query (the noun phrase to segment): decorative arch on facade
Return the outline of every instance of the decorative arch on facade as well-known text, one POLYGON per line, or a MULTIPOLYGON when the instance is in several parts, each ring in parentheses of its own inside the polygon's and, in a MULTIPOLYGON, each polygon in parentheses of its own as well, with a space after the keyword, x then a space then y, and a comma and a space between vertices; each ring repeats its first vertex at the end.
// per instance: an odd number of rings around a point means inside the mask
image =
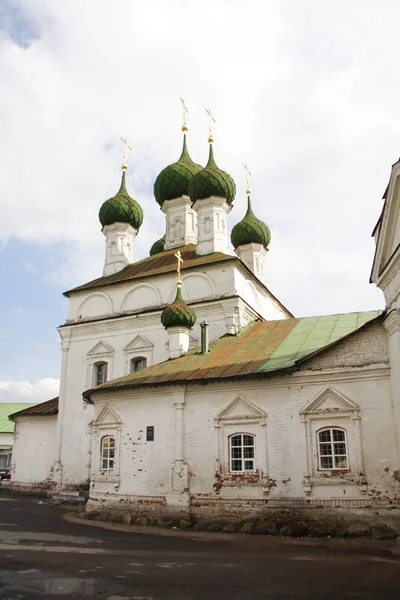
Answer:
MULTIPOLYGON (((208 299, 214 297, 216 294, 216 288, 214 280, 208 275, 201 273, 189 273, 182 276, 182 295, 185 301, 189 302, 206 298, 208 299)), ((176 292, 176 286, 175 283, 172 287, 169 297, 169 303, 173 302, 176 292)))
POLYGON ((80 305, 77 311, 76 316, 77 320, 81 319, 97 317, 112 314, 114 310, 112 299, 109 295, 102 292, 94 292, 87 297, 80 305))
POLYGON ((136 310, 149 307, 159 307, 162 303, 160 291, 155 285, 147 283, 141 283, 134 286, 126 295, 122 303, 121 312, 136 310))
POLYGON ((253 308, 259 312, 260 312, 260 302, 258 293, 256 287, 252 281, 246 280, 243 285, 242 290, 242 296, 245 301, 253 308))

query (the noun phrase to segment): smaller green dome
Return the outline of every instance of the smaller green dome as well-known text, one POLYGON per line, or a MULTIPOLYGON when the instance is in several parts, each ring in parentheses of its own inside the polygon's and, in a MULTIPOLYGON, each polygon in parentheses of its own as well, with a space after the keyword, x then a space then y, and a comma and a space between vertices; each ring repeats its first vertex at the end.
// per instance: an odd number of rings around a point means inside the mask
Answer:
POLYGON ((248 208, 245 217, 233 227, 231 234, 231 241, 235 249, 239 246, 251 243, 255 243, 262 244, 266 249, 271 241, 271 234, 268 226, 255 216, 252 210, 250 196, 248 196, 248 208))
POLYGON ((151 256, 164 252, 166 236, 164 234, 164 236, 155 242, 152 246, 150 250, 150 256, 151 256))
POLYGON ((232 204, 236 193, 236 186, 232 177, 224 171, 218 168, 215 162, 212 143, 210 143, 209 156, 208 162, 205 168, 198 172, 191 181, 189 187, 189 195, 192 202, 212 196, 222 197, 226 199, 229 204, 232 204))
POLYGON ((115 196, 104 202, 99 211, 99 219, 102 226, 108 225, 117 222, 129 223, 134 229, 139 229, 143 221, 143 211, 139 203, 129 196, 126 187, 126 175, 124 169, 122 176, 121 185, 119 190, 115 196))
POLYGON ((179 327, 192 328, 196 321, 196 313, 189 306, 185 304, 183 300, 180 286, 178 286, 176 296, 174 301, 172 304, 165 308, 161 315, 161 322, 165 329, 173 327, 179 327))
POLYGON ((187 149, 186 134, 184 134, 183 147, 181 155, 178 161, 164 168, 157 177, 154 184, 154 193, 156 200, 161 207, 165 200, 171 200, 185 195, 189 195, 189 185, 191 180, 196 173, 200 171, 203 167, 193 162, 187 149))

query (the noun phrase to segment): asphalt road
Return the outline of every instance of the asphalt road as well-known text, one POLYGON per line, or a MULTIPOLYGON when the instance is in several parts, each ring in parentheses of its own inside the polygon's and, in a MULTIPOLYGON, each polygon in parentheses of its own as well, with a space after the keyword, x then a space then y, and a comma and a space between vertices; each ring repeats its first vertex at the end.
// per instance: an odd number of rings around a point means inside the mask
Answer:
POLYGON ((255 536, 169 531, 141 528, 130 528, 116 525, 105 528, 72 520, 76 519, 75 513, 66 513, 65 507, 48 505, 35 498, 10 496, 0 489, 0 599, 15 600, 46 599, 88 599, 98 597, 110 600, 222 600, 270 600, 373 599, 398 600, 400 596, 400 546, 394 542, 374 542, 370 540, 336 540, 290 539, 255 536))

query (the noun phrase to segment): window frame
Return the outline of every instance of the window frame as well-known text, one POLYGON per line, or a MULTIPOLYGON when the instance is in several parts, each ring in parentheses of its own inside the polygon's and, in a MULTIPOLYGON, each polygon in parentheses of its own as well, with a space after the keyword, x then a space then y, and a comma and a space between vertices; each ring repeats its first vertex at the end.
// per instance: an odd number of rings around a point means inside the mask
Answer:
POLYGON ((116 459, 116 441, 115 436, 111 435, 103 435, 100 441, 100 471, 107 472, 111 472, 115 471, 116 459), (105 442, 111 442, 106 449, 105 447, 105 442), (108 466, 104 467, 104 460, 108 466), (112 450, 114 455, 110 456, 112 450), (112 461, 112 466, 109 465, 112 461))
POLYGON ((147 357, 140 355, 138 356, 132 357, 129 361, 129 373, 134 373, 144 369, 147 368, 147 361, 148 363, 147 357), (141 363, 139 362, 144 362, 144 366, 143 366, 139 368, 133 368, 131 367, 137 363, 141 363))
POLYGON ((256 472, 256 436, 253 434, 245 432, 236 432, 229 435, 228 440, 229 464, 229 473, 234 474, 250 474, 256 472), (233 463, 236 462, 241 461, 241 469, 233 469, 233 463), (245 457, 245 449, 252 448, 252 456, 245 457), (233 448, 240 449, 240 456, 233 456, 233 448), (245 436, 252 439, 253 444, 245 444, 245 436), (245 468, 245 463, 252 461, 252 469, 245 468), (240 444, 232 444, 233 438, 240 438, 240 444))
POLYGON ((105 383, 108 381, 109 366, 108 361, 102 360, 98 361, 93 364, 93 385, 96 386, 96 387, 105 383), (106 367, 105 372, 105 379, 103 379, 100 383, 99 380, 99 369, 104 366, 106 367))
POLYGON ((347 472, 350 471, 349 448, 347 430, 343 427, 331 425, 318 429, 316 432, 317 456, 318 460, 318 471, 326 472, 337 471, 347 472), (335 445, 344 443, 345 449, 345 454, 340 454, 335 451, 335 445), (332 458, 332 467, 323 467, 321 458, 332 458), (321 445, 330 445, 331 453, 322 455, 321 452, 321 445), (344 467, 336 466, 336 459, 343 458, 344 456, 346 460, 346 466, 344 467), (344 440, 334 440, 334 431, 342 432, 344 436, 344 440), (326 441, 326 440, 321 441, 320 436, 325 432, 330 432, 330 440, 326 441))

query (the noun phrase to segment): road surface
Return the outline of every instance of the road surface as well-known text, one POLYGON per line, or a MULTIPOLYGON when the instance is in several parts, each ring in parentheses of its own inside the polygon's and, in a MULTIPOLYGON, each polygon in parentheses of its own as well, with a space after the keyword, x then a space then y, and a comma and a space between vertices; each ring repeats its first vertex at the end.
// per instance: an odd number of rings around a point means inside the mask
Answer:
POLYGON ((101 598, 107 600, 312 600, 373 599, 398 600, 400 596, 400 546, 394 542, 374 542, 370 540, 302 539, 172 531, 142 528, 132 528, 116 525, 104 528, 92 523, 72 522, 67 519, 76 519, 76 513, 66 513, 66 506, 51 506, 37 498, 12 496, 0 489, 0 599, 8 600, 101 598))

